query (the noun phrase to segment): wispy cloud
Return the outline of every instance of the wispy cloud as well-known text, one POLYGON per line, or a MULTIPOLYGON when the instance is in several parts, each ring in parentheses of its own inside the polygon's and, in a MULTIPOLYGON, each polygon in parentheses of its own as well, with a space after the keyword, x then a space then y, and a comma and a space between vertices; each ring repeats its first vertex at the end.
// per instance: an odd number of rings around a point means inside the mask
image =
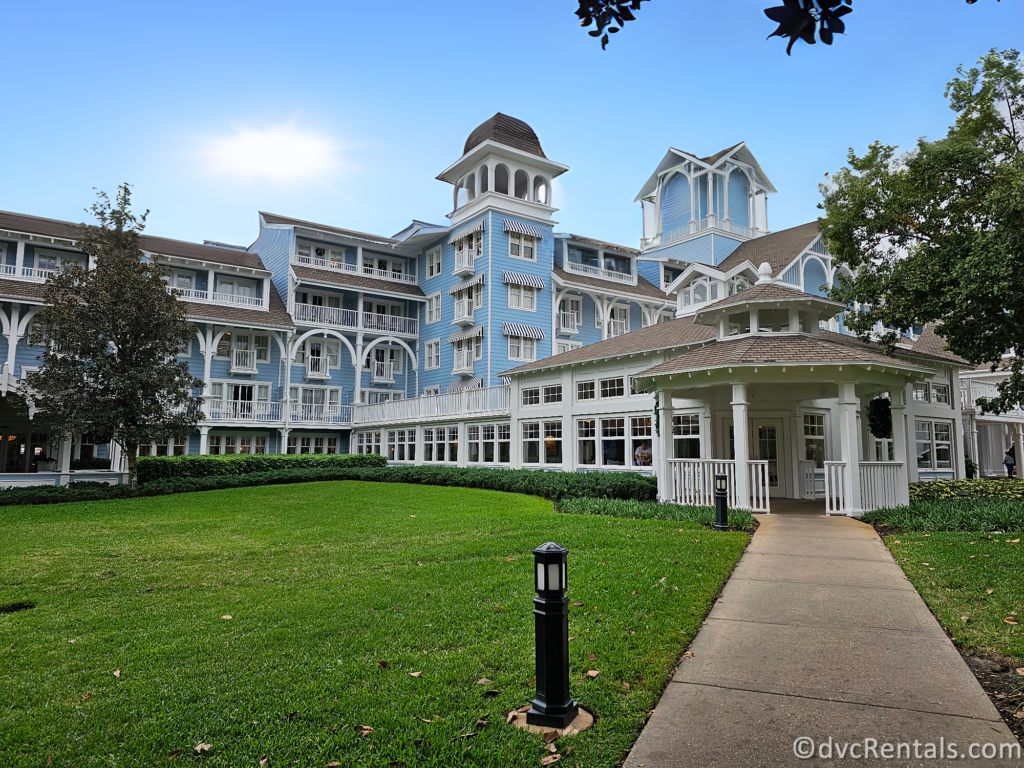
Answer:
POLYGON ((328 186, 350 167, 344 157, 345 146, 329 135, 299 126, 296 120, 261 128, 234 125, 232 133, 207 139, 198 154, 204 164, 203 171, 208 174, 245 182, 264 181, 280 184, 293 184, 312 181, 328 186))

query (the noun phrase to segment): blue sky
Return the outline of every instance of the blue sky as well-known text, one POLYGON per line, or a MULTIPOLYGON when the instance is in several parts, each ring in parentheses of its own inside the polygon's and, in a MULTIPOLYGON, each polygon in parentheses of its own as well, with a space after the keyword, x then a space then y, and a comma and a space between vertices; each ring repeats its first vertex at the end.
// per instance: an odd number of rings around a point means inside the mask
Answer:
POLYGON ((137 207, 151 209, 148 233, 172 237, 249 244, 256 237, 258 209, 384 235, 396 233, 413 218, 442 223, 451 208, 451 187, 434 177, 458 157, 469 131, 499 110, 524 120, 537 131, 547 156, 570 166, 556 193, 558 229, 633 246, 640 236, 640 210, 632 199, 670 145, 705 156, 744 139, 780 193, 769 199, 769 225, 776 231, 817 217, 818 183, 843 164, 849 146, 860 150, 875 139, 908 147, 920 136, 940 137, 953 119, 942 94, 959 63, 973 64, 987 49, 1024 46, 1024 4, 1013 0, 858 0, 844 36, 831 47, 798 44, 790 58, 761 11, 770 0, 651 0, 605 51, 576 24, 574 0, 418 0, 307 2, 170 2, 100 3, 0 0, 0 27, 6 29, 3 68, 5 118, 0 124, 0 209, 81 221, 94 192, 131 181, 137 207))

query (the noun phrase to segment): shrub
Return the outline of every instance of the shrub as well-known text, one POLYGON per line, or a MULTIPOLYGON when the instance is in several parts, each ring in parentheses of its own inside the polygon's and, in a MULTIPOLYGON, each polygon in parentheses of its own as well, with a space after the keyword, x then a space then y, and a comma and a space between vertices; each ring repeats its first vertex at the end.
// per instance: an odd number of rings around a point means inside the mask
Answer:
POLYGON ((910 532, 970 531, 974 532, 995 531, 1024 531, 1024 503, 1011 499, 983 498, 977 499, 932 500, 912 500, 909 506, 871 511, 864 515, 863 521, 894 530, 910 532))
POLYGON ((306 482, 346 480, 402 483, 477 488, 535 495, 554 500, 586 496, 651 501, 656 498, 656 481, 652 478, 623 473, 561 473, 536 470, 468 469, 437 467, 381 466, 382 457, 364 456, 378 466, 338 466, 300 467, 261 472, 223 474, 200 477, 176 477, 152 480, 134 489, 126 485, 108 486, 97 483, 73 483, 67 486, 15 488, 0 491, 0 506, 59 503, 131 498, 208 490, 306 482))
POLYGON ((260 473, 286 469, 307 468, 374 467, 386 466, 386 459, 382 456, 375 454, 240 454, 236 455, 194 455, 163 457, 142 457, 138 463, 138 478, 140 484, 159 479, 207 477, 211 476, 260 473))
MULTIPOLYGON (((693 523, 712 528, 715 522, 715 511, 713 507, 686 506, 648 501, 576 497, 565 499, 558 504, 559 511, 569 514, 582 514, 603 515, 620 518, 651 519, 685 523, 693 523)), ((735 530, 754 530, 755 520, 747 510, 730 509, 728 513, 728 524, 735 530)))
POLYGON ((1024 480, 1004 479, 965 479, 963 480, 938 480, 914 483, 909 486, 911 501, 918 500, 986 499, 995 499, 1024 500, 1024 480))

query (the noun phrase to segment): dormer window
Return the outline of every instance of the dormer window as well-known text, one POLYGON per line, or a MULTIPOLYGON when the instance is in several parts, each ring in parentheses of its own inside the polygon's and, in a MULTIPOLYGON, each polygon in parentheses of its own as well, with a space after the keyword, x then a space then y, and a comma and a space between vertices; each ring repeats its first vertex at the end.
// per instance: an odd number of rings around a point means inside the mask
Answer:
POLYGON ((683 291, 683 306, 687 306, 701 304, 710 301, 717 301, 718 297, 718 284, 705 278, 694 281, 688 288, 683 291))
POLYGON ((510 257, 523 259, 532 261, 536 260, 536 238, 515 232, 509 232, 509 253, 510 257))
POLYGON ((735 277, 727 282, 727 296, 732 296, 749 288, 749 282, 743 277, 735 277))

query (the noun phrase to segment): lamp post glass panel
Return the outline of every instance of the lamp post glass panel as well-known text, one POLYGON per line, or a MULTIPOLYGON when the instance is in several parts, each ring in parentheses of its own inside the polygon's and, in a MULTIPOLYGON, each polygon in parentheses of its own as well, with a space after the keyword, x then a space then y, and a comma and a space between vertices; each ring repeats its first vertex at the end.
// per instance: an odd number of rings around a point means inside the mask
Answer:
POLYGON ((715 491, 716 517, 715 530, 724 531, 729 531, 727 515, 728 497, 728 478, 726 474, 719 473, 715 475, 715 491))
POLYGON ((536 696, 527 715, 527 724, 556 728, 566 728, 578 715, 578 705, 570 696, 569 685, 568 638, 567 549, 549 541, 533 551, 535 558, 535 588, 534 607, 536 638, 536 696))

